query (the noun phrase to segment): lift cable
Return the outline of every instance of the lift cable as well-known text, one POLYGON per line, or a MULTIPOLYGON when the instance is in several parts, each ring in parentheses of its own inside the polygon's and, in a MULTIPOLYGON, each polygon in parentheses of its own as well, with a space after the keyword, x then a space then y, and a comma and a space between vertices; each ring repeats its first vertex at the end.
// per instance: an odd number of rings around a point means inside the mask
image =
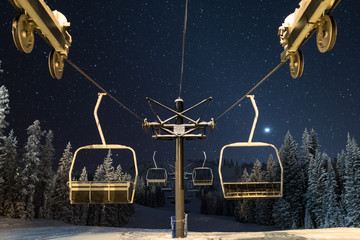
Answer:
POLYGON ((184 60, 185 42, 186 33, 187 25, 187 14, 188 4, 188 0, 186 0, 185 12, 184 21, 183 37, 182 44, 182 57, 181 68, 181 72, 179 88, 179 98, 181 98, 182 84, 183 76, 184 60))
POLYGON ((279 64, 269 73, 260 81, 249 91, 244 95, 230 107, 215 119, 215 121, 216 121, 224 115, 234 107, 240 102, 248 95, 252 92, 268 78, 284 64, 286 62, 282 62, 279 64))
POLYGON ((139 116, 128 108, 126 106, 113 96, 107 91, 102 87, 94 80, 83 71, 77 66, 68 59, 66 57, 66 61, 80 73, 86 78, 93 84, 103 92, 106 93, 109 97, 120 105, 126 110, 134 116, 141 121, 144 121, 139 116))

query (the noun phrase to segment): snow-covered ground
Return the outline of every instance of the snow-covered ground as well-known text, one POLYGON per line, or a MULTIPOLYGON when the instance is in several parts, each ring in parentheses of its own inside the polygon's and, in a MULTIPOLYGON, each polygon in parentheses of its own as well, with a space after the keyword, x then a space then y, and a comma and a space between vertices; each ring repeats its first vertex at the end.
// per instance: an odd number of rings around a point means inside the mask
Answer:
MULTIPOLYGON (((0 240, 31 240, 42 239, 75 240, 100 240, 104 239, 109 240, 128 240, 132 239, 155 240, 172 239, 170 227, 170 216, 174 214, 174 205, 169 204, 162 208, 154 209, 134 204, 136 212, 132 217, 129 223, 122 228, 106 227, 80 226, 75 226, 58 221, 40 220, 35 220, 30 222, 19 219, 11 219, 0 217, 0 240)), ((202 215, 198 213, 199 204, 196 200, 185 206, 189 213, 189 231, 187 239, 212 240, 249 239, 267 239, 271 240, 284 239, 294 240, 313 239, 337 239, 341 240, 360 239, 360 228, 355 228, 322 229, 310 230, 297 230, 279 231, 272 227, 256 225, 257 224, 242 224, 237 222, 231 217, 225 217, 202 215)))

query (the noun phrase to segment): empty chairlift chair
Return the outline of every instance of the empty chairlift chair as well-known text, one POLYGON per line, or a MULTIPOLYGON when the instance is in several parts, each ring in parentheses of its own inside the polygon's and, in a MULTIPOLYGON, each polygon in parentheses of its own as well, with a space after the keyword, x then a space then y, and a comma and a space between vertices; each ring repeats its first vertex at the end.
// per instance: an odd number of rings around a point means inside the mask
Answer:
POLYGON ((218 169, 224 198, 229 199, 254 198, 269 198, 282 197, 283 193, 283 169, 282 165, 277 148, 273 145, 268 143, 258 142, 252 142, 253 134, 256 126, 258 115, 258 110, 253 95, 246 96, 250 98, 255 111, 255 115, 252 128, 249 137, 248 142, 239 142, 226 145, 221 149, 219 161, 219 165, 218 169), (279 164, 280 171, 280 176, 277 181, 256 182, 226 181, 223 180, 222 167, 223 155, 225 148, 258 148, 260 151, 260 148, 267 148, 265 147, 273 149, 274 152, 279 164))
POLYGON ((211 168, 207 167, 205 167, 206 158, 206 154, 203 150, 204 158, 204 159, 202 167, 198 167, 193 169, 192 176, 192 182, 194 186, 211 186, 213 183, 213 173, 211 168))
POLYGON ((75 151, 69 173, 69 180, 68 184, 70 191, 70 200, 71 204, 110 204, 129 203, 133 203, 138 173, 137 163, 135 151, 131 147, 115 144, 106 144, 98 117, 97 116, 97 111, 101 101, 102 97, 106 93, 99 93, 98 101, 95 107, 94 114, 95 119, 102 142, 102 144, 96 144, 84 146, 75 151), (79 151, 86 149, 91 149, 100 150, 113 149, 131 151, 135 170, 135 175, 134 180, 114 181, 74 181, 72 174, 73 168, 79 152, 79 151))
POLYGON ((156 168, 149 168, 147 171, 146 178, 147 186, 164 187, 166 187, 167 183, 167 172, 165 168, 158 168, 156 163, 155 158, 156 150, 153 155, 153 160, 155 167, 156 168))

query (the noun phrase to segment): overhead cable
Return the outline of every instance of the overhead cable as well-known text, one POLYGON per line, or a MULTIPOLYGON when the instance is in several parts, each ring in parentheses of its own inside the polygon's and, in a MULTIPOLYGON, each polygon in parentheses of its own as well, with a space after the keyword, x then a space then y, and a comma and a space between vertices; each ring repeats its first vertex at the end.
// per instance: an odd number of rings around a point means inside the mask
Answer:
POLYGON ((187 14, 188 4, 188 0, 186 0, 185 12, 184 21, 183 37, 182 44, 182 54, 181 71, 180 79, 179 90, 179 98, 181 98, 182 85, 183 75, 184 61, 185 43, 186 34, 187 26, 187 14))
POLYGON ((249 91, 244 95, 230 107, 215 119, 215 121, 216 121, 228 112, 239 103, 248 95, 252 92, 268 78, 284 64, 286 62, 282 62, 279 64, 269 73, 260 81, 249 91))
POLYGON ((103 92, 107 94, 109 97, 120 105, 126 110, 134 116, 141 121, 143 121, 139 116, 128 108, 126 106, 113 96, 96 82, 96 81, 89 76, 77 66, 68 59, 65 60, 80 73, 86 78, 93 84, 103 92))

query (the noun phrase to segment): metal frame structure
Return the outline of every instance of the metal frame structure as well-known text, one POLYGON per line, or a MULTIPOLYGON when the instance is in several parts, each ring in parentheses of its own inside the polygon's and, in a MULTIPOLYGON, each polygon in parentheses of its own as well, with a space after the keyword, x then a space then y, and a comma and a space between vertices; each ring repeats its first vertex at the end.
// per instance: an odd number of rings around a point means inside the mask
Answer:
MULTIPOLYGON (((148 122, 147 119, 144 119, 143 126, 144 129, 152 128, 153 132, 152 138, 156 139, 167 140, 172 140, 180 137, 186 140, 195 139, 206 139, 206 127, 210 127, 212 131, 216 127, 215 122, 212 118, 211 121, 207 122, 200 121, 200 119, 194 120, 186 116, 185 113, 205 103, 212 101, 212 98, 209 98, 202 101, 185 110, 178 112, 150 98, 146 98, 147 102, 154 113, 158 121, 156 122, 148 122), (152 107, 151 102, 173 113, 174 115, 166 120, 162 120, 155 112, 152 107), (184 123, 179 124, 175 123, 169 123, 178 118, 188 120, 189 123, 184 124, 184 123)), ((178 102, 183 102, 183 99, 177 99, 178 102)))
POLYGON ((207 167, 205 167, 206 158, 206 154, 204 150, 203 152, 204 156, 204 160, 202 165, 203 166, 194 168, 192 174, 192 181, 194 186, 209 186, 213 185, 213 173, 211 168, 207 167), (201 176, 205 175, 206 176, 210 176, 209 178, 205 179, 199 179, 199 175, 201 176), (206 174, 203 173, 206 172, 206 174))
POLYGON ((103 96, 107 94, 104 93, 99 93, 98 99, 94 111, 94 116, 101 140, 103 144, 96 144, 84 146, 79 148, 75 151, 69 172, 69 180, 68 184, 70 191, 70 200, 71 204, 96 204, 103 203, 108 204, 129 203, 133 203, 138 175, 138 170, 135 150, 130 147, 116 144, 107 144, 105 140, 97 114, 98 109, 103 96), (133 158, 135 169, 135 174, 134 181, 85 181, 87 182, 79 181, 72 181, 72 172, 78 152, 85 149, 122 149, 131 151, 133 158))
POLYGON ((220 154, 218 172, 219 170, 219 175, 224 198, 229 199, 254 198, 269 198, 282 197, 283 193, 283 167, 279 155, 277 148, 273 145, 268 143, 258 142, 252 142, 253 135, 256 125, 258 117, 258 111, 255 100, 253 95, 247 95, 251 100, 253 107, 255 111, 255 115, 251 131, 249 137, 248 142, 238 142, 226 145, 222 147, 220 154), (280 182, 276 181, 276 182, 225 182, 224 183, 221 169, 223 157, 223 153, 225 149, 231 147, 269 147, 273 148, 276 154, 278 161, 280 169, 280 182))
POLYGON ((44 0, 8 0, 20 14, 20 15, 13 20, 12 31, 14 42, 18 50, 29 54, 33 50, 34 44, 34 31, 35 29, 38 33, 54 50, 50 52, 48 61, 50 73, 53 78, 62 79, 64 64, 63 60, 67 58, 72 40, 71 36, 66 30, 70 25, 65 16, 58 11, 52 11, 44 0))
POLYGON ((147 170, 146 179, 147 186, 153 186, 166 187, 168 175, 167 176, 167 172, 165 168, 158 168, 157 164, 155 159, 156 151, 154 151, 153 156, 153 163, 154 161, 155 168, 150 168, 147 170), (161 178, 155 178, 152 176, 164 176, 161 178))
POLYGON ((297 9, 285 19, 284 23, 279 28, 278 34, 280 38, 280 42, 284 48, 284 50, 281 54, 281 61, 285 62, 290 58, 290 64, 289 64, 291 76, 295 79, 301 76, 304 68, 304 58, 299 48, 311 37, 314 32, 317 32, 316 40, 319 51, 323 53, 331 50, 335 44, 337 33, 336 21, 329 15, 334 10, 341 0, 301 0, 297 9))
POLYGON ((176 143, 175 164, 175 207, 176 227, 175 232, 176 238, 184 238, 184 224, 185 219, 184 206, 185 199, 184 198, 184 166, 183 141, 193 139, 202 139, 206 138, 206 128, 209 127, 212 131, 215 127, 215 122, 212 118, 209 122, 200 121, 201 118, 194 120, 185 115, 187 112, 203 104, 212 101, 212 97, 202 101, 185 110, 183 108, 183 100, 179 98, 175 100, 175 110, 172 109, 152 99, 146 98, 147 101, 151 109, 155 115, 158 121, 156 122, 149 122, 144 118, 143 125, 144 129, 152 128, 152 138, 163 140, 171 140, 175 139, 176 143), (162 120, 153 109, 151 103, 153 103, 169 111, 175 115, 165 120, 162 120), (175 119, 175 123, 169 123, 175 119), (184 123, 184 119, 188 121, 188 123, 184 123))

